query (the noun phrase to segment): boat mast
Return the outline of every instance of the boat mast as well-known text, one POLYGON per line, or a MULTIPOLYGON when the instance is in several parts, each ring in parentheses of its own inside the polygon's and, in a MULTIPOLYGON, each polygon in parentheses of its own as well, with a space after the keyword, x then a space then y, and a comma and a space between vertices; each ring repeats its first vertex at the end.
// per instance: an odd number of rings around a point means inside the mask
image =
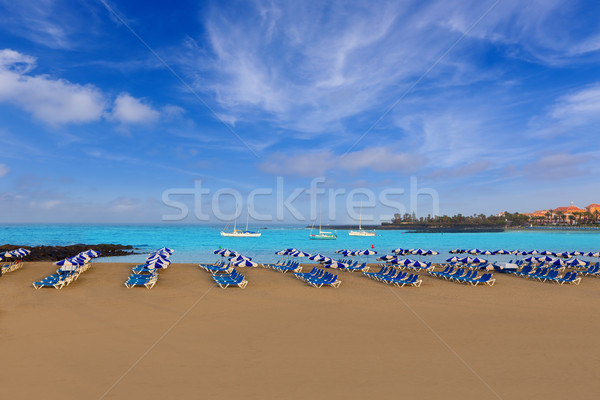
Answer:
POLYGON ((362 202, 361 200, 360 206, 359 223, 359 231, 362 230, 361 224, 362 218, 362 202))
POLYGON ((320 207, 320 217, 319 232, 321 235, 322 231, 322 210, 320 207))
POLYGON ((247 213, 246 228, 245 230, 248 231, 248 221, 249 213, 249 209, 248 207, 247 213))
POLYGON ((234 223, 234 228, 233 232, 237 231, 236 230, 237 218, 237 213, 238 209, 236 204, 236 211, 234 223))

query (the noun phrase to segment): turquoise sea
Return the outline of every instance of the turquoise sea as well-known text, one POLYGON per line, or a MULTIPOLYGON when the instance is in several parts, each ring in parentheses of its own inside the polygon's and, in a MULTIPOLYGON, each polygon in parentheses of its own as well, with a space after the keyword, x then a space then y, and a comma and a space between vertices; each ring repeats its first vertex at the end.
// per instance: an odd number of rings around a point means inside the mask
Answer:
MULTIPOLYGON (((219 248, 229 248, 252 257, 259 262, 271 262, 280 258, 273 253, 291 246, 310 253, 320 253, 332 256, 335 250, 346 248, 356 250, 374 247, 380 256, 396 248, 421 248, 439 251, 441 255, 432 257, 432 261, 441 261, 449 257, 448 251, 455 248, 474 248, 496 250, 501 248, 509 250, 591 251, 600 251, 600 233, 580 231, 513 231, 498 233, 409 233, 402 231, 378 231, 376 237, 350 237, 346 230, 338 230, 338 240, 316 241, 308 239, 310 230, 303 227, 272 227, 260 230, 263 235, 259 238, 228 238, 220 236, 220 231, 223 227, 160 224, 162 225, 7 225, 0 227, 0 243, 22 245, 66 245, 79 243, 92 244, 103 243, 130 244, 146 253, 163 246, 172 247, 175 251, 172 257, 173 262, 212 262, 217 258, 212 252, 219 248)), ((118 262, 141 261, 146 257, 141 255, 102 258, 102 261, 118 262)))

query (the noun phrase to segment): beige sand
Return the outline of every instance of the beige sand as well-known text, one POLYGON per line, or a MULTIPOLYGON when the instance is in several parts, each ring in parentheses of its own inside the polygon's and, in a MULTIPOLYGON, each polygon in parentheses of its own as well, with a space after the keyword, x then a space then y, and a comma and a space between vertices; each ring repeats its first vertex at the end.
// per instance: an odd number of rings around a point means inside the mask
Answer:
POLYGON ((355 273, 338 272, 343 282, 339 289, 315 289, 286 274, 260 268, 243 270, 250 282, 246 290, 214 288, 210 275, 194 265, 175 265, 162 272, 158 284, 151 290, 143 288, 126 289, 123 284, 130 271, 127 264, 97 264, 72 285, 61 290, 50 289, 34 290, 30 284, 57 268, 49 263, 26 263, 25 268, 0 277, 0 336, 2 368, 0 376, 2 399, 174 399, 195 398, 218 399, 248 398, 253 399, 388 399, 596 399, 600 391, 600 318, 600 278, 585 278, 580 286, 557 286, 496 274, 497 284, 493 287, 472 287, 426 277, 421 288, 391 288, 355 273))

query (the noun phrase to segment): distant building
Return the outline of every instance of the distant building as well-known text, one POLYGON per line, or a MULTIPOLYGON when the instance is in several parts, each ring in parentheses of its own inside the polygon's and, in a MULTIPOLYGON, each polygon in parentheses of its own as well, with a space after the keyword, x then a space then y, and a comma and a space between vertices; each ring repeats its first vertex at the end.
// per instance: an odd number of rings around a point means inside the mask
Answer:
POLYGON ((596 203, 588 205, 585 209, 589 212, 592 213, 593 213, 597 211, 600 211, 600 204, 594 204, 596 203))
POLYGON ((565 215, 572 215, 574 214, 586 212, 586 210, 575 206, 574 206, 572 202, 571 205, 566 207, 559 207, 553 210, 554 214, 561 212, 565 215))
POLYGON ((552 210, 537 210, 532 213, 531 214, 530 212, 531 216, 538 217, 546 217, 548 212, 552 210))

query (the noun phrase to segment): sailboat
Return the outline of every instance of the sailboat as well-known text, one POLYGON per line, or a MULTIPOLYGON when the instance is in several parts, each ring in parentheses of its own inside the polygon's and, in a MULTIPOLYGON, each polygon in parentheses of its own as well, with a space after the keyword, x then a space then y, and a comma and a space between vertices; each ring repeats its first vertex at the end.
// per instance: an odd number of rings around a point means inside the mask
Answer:
POLYGON ((229 232, 221 231, 221 236, 230 237, 260 237, 262 233, 258 232, 248 231, 248 220, 249 212, 247 212, 246 229, 242 231, 243 230, 237 230, 237 216, 234 222, 234 228, 232 232, 229 232))
POLYGON ((363 230, 362 227, 362 202, 361 202, 359 218, 359 229, 357 230, 351 230, 349 233, 350 236, 354 236, 371 237, 376 236, 376 234, 374 230, 363 230))
POLYGON ((320 212, 319 231, 318 235, 317 233, 313 234, 311 228, 311 232, 309 236, 309 239, 314 240, 336 240, 337 238, 337 234, 333 232, 323 231, 322 230, 321 221, 322 223, 322 212, 320 212))

